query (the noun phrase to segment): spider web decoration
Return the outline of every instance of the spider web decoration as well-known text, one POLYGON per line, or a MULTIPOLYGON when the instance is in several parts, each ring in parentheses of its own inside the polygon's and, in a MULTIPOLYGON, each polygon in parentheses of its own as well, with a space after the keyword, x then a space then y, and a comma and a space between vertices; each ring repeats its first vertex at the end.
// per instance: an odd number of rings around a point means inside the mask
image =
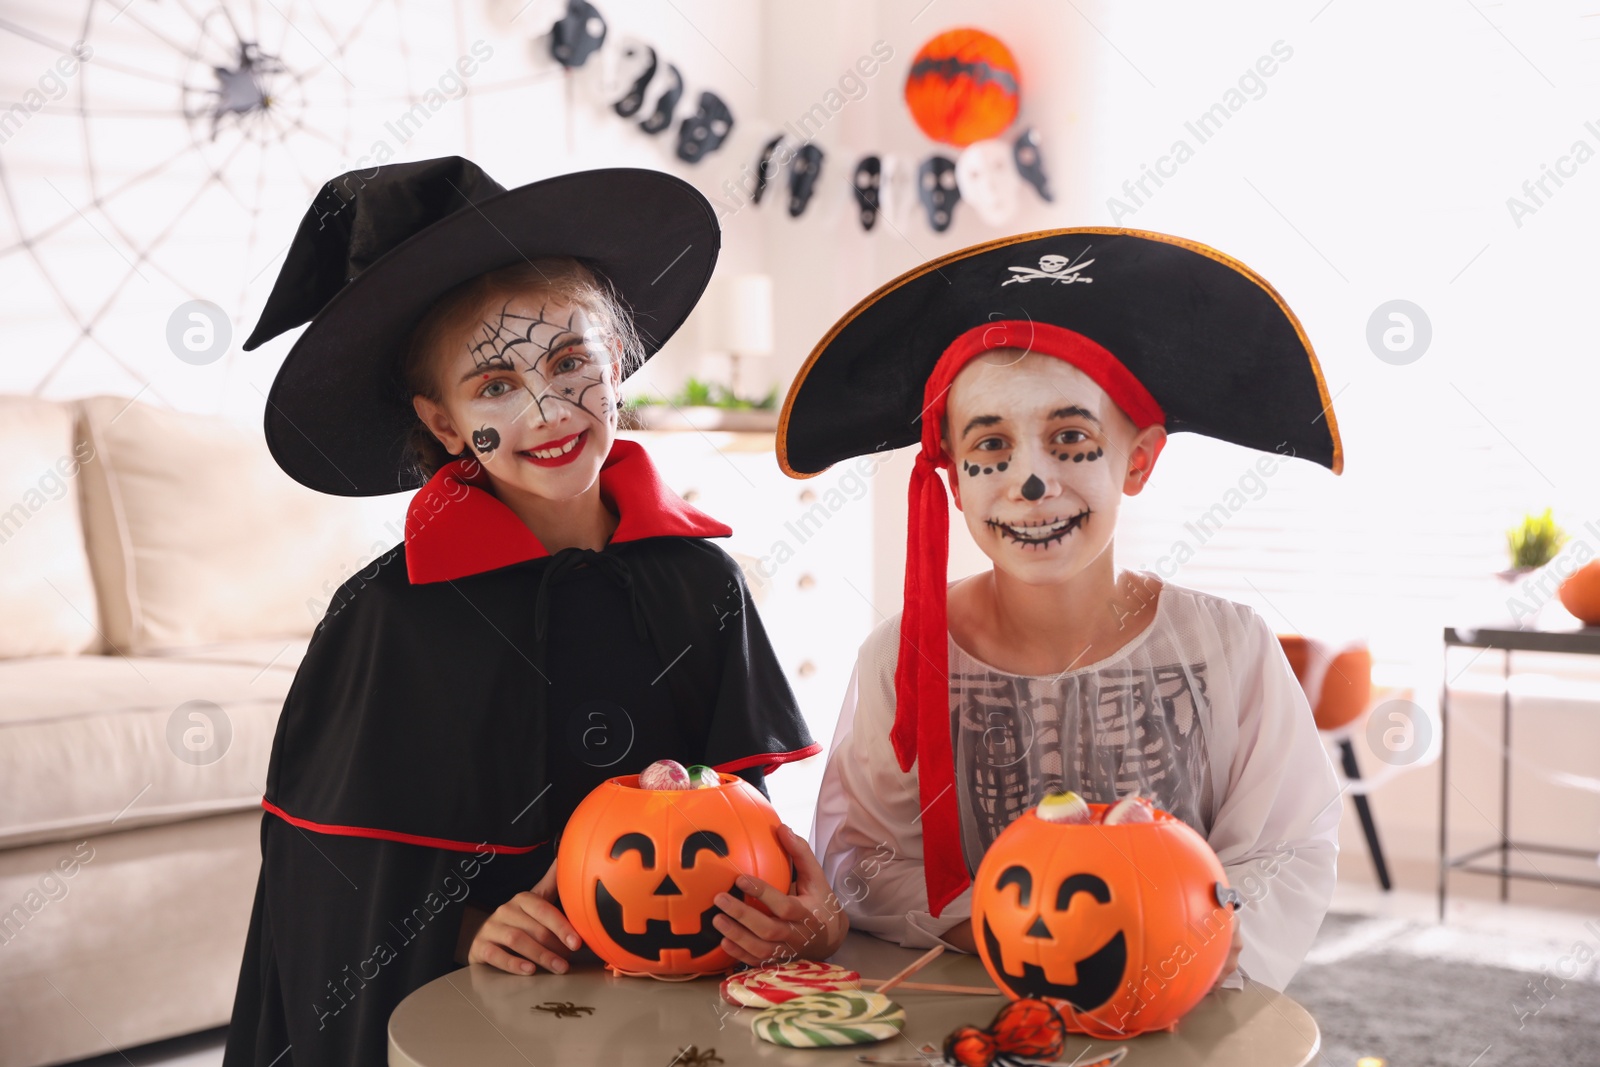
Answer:
POLYGON ((219 389, 226 393, 241 341, 276 276, 290 237, 320 183, 336 174, 382 161, 472 152, 473 101, 482 94, 529 84, 509 50, 488 48, 472 59, 484 27, 468 32, 461 0, 353 0, 337 4, 288 0, 32 0, 0 13, 0 311, 7 324, 9 358, 0 362, 0 391, 62 397, 113 391, 180 408, 215 407, 219 389), (166 343, 167 319, 180 304, 209 300, 232 317, 234 338, 216 373, 185 373, 166 343), (57 67, 77 44, 85 58, 66 76, 57 67), (463 56, 473 61, 470 76, 456 66, 463 56))

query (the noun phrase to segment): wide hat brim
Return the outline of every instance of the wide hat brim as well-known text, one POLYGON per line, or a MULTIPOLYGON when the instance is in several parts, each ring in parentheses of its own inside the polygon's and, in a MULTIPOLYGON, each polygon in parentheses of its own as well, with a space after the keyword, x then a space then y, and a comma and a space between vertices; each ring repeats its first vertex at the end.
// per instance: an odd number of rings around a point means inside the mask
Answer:
POLYGON ((1256 449, 1310 460, 1339 473, 1343 464, 1342 448, 1322 370, 1299 321, 1274 288, 1252 269, 1204 244, 1160 233, 1104 227, 1080 227, 1027 233, 965 248, 923 264, 880 287, 844 315, 815 347, 791 386, 780 417, 777 452, 780 467, 792 477, 810 477, 847 458, 919 443, 925 385, 947 345, 971 328, 1002 320, 1045 322, 1081 333, 1103 346, 1131 371, 1164 409, 1167 432, 1191 431, 1256 449))
POLYGON ((647 359, 683 324, 707 286, 719 252, 721 232, 710 204, 691 184, 660 171, 616 167, 567 174, 525 185, 468 205, 425 227, 380 257, 337 292, 315 316, 287 355, 269 391, 265 416, 266 443, 277 463, 298 482, 333 496, 374 496, 419 488, 424 482, 410 463, 406 444, 417 415, 397 380, 398 364, 412 333, 431 305, 453 287, 482 273, 543 256, 576 257, 608 280, 631 313, 647 359))

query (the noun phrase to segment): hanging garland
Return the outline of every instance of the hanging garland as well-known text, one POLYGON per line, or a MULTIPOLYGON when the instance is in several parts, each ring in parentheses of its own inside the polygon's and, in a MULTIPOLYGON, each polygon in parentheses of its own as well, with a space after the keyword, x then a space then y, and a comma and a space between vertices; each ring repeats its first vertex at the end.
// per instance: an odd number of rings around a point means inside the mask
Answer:
MULTIPOLYGON (((1022 106, 1022 70, 1006 44, 980 29, 956 28, 933 37, 915 55, 904 88, 905 102, 918 128, 930 138, 959 150, 954 156, 937 151, 914 163, 898 153, 869 152, 859 157, 845 177, 861 230, 871 232, 880 219, 899 231, 919 205, 930 228, 941 234, 951 226, 958 204, 968 203, 988 225, 1003 226, 1016 212, 1022 182, 1046 202, 1053 201, 1038 131, 1031 125, 1011 135, 1022 106)), ((590 0, 567 0, 566 11, 547 33, 550 56, 570 73, 592 61, 600 68, 592 81, 599 102, 649 135, 660 136, 677 124, 674 153, 682 162, 699 163, 726 144, 736 121, 724 97, 710 89, 689 93, 680 68, 647 43, 635 39, 607 45, 608 25, 590 0)), ((822 190, 827 154, 814 140, 784 129, 763 141, 745 194, 758 206, 771 185, 781 185, 787 214, 800 218, 822 190)))

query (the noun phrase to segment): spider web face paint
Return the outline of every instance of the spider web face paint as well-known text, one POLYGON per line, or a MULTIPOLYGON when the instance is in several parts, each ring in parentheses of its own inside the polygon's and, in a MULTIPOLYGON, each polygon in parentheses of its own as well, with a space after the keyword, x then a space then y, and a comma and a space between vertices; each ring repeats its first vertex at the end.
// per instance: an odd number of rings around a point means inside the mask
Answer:
POLYGON ((535 315, 515 313, 508 301, 494 318, 483 320, 469 349, 474 369, 483 374, 507 371, 519 374, 530 405, 537 408, 543 421, 554 421, 558 417, 552 405, 568 404, 609 425, 615 421, 615 408, 606 385, 610 357, 605 343, 609 332, 600 326, 591 325, 580 308, 569 308, 564 316, 544 303, 535 315))

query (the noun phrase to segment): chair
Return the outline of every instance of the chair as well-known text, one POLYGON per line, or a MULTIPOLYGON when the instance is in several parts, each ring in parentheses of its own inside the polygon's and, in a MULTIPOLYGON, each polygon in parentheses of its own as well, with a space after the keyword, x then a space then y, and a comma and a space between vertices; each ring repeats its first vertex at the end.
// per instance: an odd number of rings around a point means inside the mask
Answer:
MULTIPOLYGON (((1351 730, 1372 708, 1371 654, 1364 640, 1351 641, 1339 648, 1301 635, 1279 634, 1278 640, 1311 706, 1318 729, 1334 735, 1341 753, 1342 770, 1348 781, 1359 781, 1361 776, 1350 734, 1351 730)), ((1368 845, 1379 883, 1388 892, 1392 885, 1368 799, 1364 792, 1354 792, 1352 796, 1368 845)))

